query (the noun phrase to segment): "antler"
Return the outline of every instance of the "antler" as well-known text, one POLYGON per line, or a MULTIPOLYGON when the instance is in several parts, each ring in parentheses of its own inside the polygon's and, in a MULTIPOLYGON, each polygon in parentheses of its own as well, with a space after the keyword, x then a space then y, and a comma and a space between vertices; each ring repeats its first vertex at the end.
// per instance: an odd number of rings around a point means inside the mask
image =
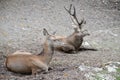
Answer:
POLYGON ((84 23, 85 25, 86 21, 83 19, 82 18, 81 22, 79 22, 76 16, 76 10, 74 5, 73 8, 73 15, 72 13, 72 9, 71 11, 72 5, 71 3, 70 6, 69 11, 68 9, 64 7, 65 9, 69 14, 74 25, 72 26, 75 28, 77 28, 81 29, 82 27, 80 26, 84 23))

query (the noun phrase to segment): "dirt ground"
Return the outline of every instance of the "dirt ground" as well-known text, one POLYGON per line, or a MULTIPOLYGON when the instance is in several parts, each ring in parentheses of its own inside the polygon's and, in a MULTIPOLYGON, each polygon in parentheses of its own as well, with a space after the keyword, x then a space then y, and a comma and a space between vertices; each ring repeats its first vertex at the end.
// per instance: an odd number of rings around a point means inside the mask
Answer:
MULTIPOLYGON (((100 79, 99 78, 93 79, 89 78, 84 75, 90 71, 81 71, 79 68, 80 65, 84 65, 92 67, 97 67, 99 68, 104 64, 111 61, 114 62, 120 62, 120 8, 120 1, 118 0, 63 0, 48 0, 50 1, 44 0, 0 0, 0 37, 1 35, 0 42, 0 80, 120 80, 120 75, 118 75, 118 78, 100 79), (90 48, 94 48, 98 50, 97 51, 93 51, 87 50, 77 52, 79 53, 73 54, 68 54, 60 52, 55 51, 53 58, 50 64, 52 68, 47 74, 39 73, 35 76, 18 74, 13 72, 7 71, 4 65, 4 59, 5 61, 4 55, 10 54, 11 53, 17 50, 23 50, 31 52, 34 54, 40 53, 41 49, 41 45, 44 40, 44 37, 42 33, 42 29, 45 28, 51 33, 57 30, 56 35, 63 35, 67 36, 72 33, 73 30, 69 15, 68 14, 64 9, 64 6, 68 7, 71 3, 76 6, 77 14, 79 21, 83 18, 86 20, 86 24, 84 25, 83 29, 87 29, 91 36, 85 37, 84 41, 83 46, 90 48)), ((120 64, 119 67, 120 69, 120 64)))

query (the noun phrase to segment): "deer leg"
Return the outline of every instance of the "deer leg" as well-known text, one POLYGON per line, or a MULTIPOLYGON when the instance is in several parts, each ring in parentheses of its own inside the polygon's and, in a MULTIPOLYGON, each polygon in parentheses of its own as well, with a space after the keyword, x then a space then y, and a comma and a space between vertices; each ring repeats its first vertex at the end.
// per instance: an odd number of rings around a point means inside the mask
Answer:
POLYGON ((32 63, 33 65, 38 67, 46 72, 48 72, 48 68, 47 64, 44 63, 39 60, 33 59, 32 58, 32 63))
POLYGON ((74 46, 67 44, 66 44, 62 46, 62 50, 66 52, 71 52, 75 51, 75 50, 74 46))
POLYGON ((52 70, 54 68, 49 67, 48 70, 52 70))
POLYGON ((36 75, 37 71, 37 69, 36 68, 32 68, 32 75, 36 75))
POLYGON ((88 50, 93 51, 97 51, 97 49, 93 48, 89 48, 85 47, 82 45, 79 49, 79 51, 84 51, 88 50))

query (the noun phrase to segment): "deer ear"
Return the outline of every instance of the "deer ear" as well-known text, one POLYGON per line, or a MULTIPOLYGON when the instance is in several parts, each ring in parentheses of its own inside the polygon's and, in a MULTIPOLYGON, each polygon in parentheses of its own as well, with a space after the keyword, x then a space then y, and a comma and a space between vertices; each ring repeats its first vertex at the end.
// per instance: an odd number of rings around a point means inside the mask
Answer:
POLYGON ((43 29, 43 35, 45 36, 49 36, 49 35, 48 31, 44 28, 43 29))

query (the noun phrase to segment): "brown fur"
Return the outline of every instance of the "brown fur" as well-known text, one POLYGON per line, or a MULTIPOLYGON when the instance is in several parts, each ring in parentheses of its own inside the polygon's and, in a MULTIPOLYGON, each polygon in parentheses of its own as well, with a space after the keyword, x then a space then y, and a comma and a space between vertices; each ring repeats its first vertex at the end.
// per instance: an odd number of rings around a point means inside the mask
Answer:
POLYGON ((55 49, 59 51, 69 52, 78 50, 80 47, 82 45, 84 36, 89 35, 88 33, 84 33, 81 31, 78 32, 74 32, 69 36, 67 37, 61 36, 61 38, 57 37, 54 38, 54 37, 55 36, 51 36, 53 37, 52 39, 55 41, 59 41, 59 43, 61 43, 60 42, 64 44, 59 44, 55 44, 55 49))
POLYGON ((54 41, 61 41, 61 43, 64 43, 59 45, 57 44, 55 47, 55 49, 59 51, 60 50, 65 52, 69 52, 78 50, 82 44, 83 42, 83 38, 88 35, 89 35, 89 33, 85 33, 86 30, 82 31, 82 25, 86 23, 87 22, 83 20, 85 19, 81 20, 81 22, 79 22, 76 16, 76 13, 74 5, 73 7, 74 11, 72 15, 71 11, 72 5, 70 5, 70 9, 69 10, 65 8, 65 9, 69 14, 74 25, 73 24, 74 30, 74 31, 71 35, 66 37, 67 36, 57 36, 53 35, 51 36, 54 41))
POLYGON ((39 55, 34 55, 31 53, 20 51, 16 51, 16 52, 12 54, 7 56, 5 63, 6 68, 11 71, 19 73, 32 73, 33 75, 36 74, 38 69, 41 70, 43 70, 47 72, 48 70, 48 65, 52 58, 53 52, 54 54, 54 49, 53 40, 51 40, 50 36, 46 31, 46 29, 43 30, 45 36, 46 34, 46 39, 43 45, 43 50, 41 54, 39 55))

